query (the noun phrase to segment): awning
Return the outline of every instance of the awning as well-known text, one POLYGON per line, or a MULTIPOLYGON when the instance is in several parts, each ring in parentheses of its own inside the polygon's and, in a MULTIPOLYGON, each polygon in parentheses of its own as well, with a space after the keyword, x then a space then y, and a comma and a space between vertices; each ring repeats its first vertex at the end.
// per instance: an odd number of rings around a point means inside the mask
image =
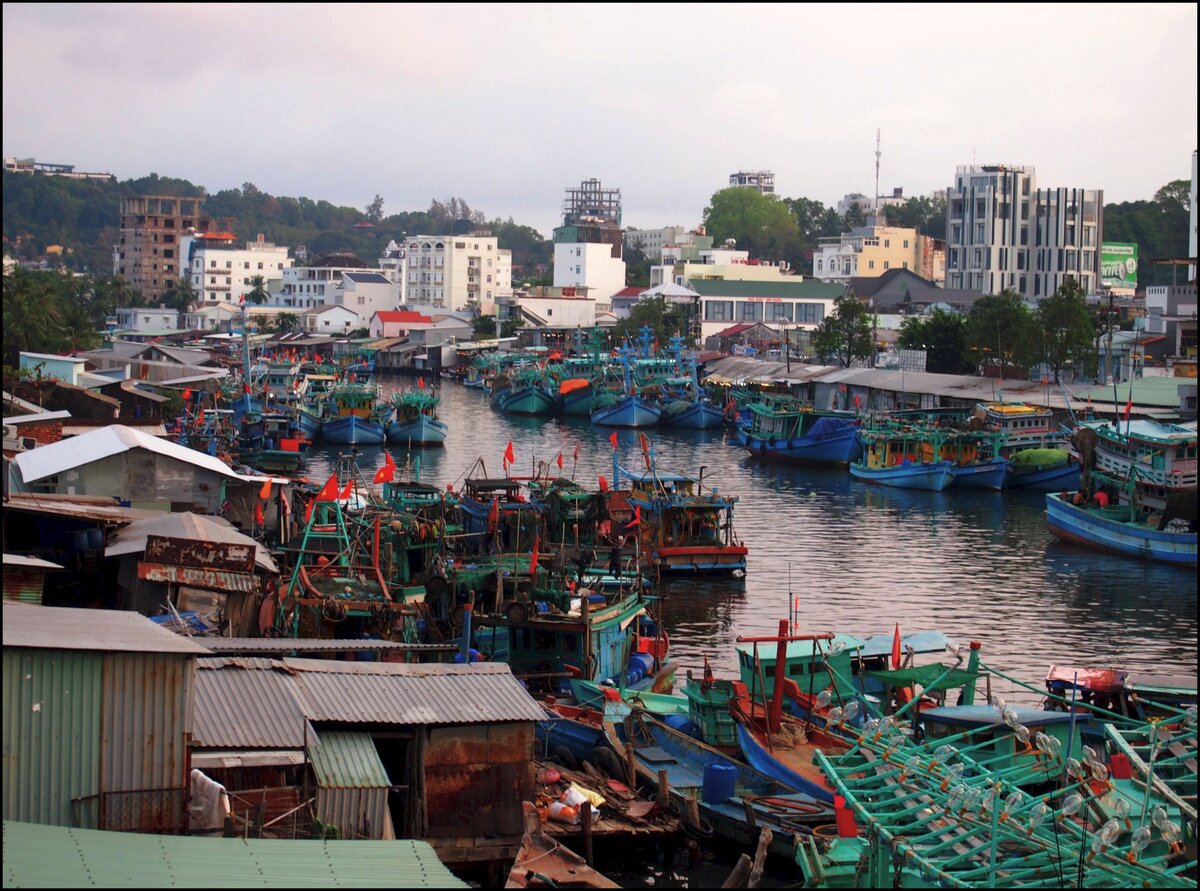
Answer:
POLYGON ((260 589, 256 576, 252 574, 163 564, 149 563, 138 561, 138 579, 161 583, 172 583, 225 593, 254 593, 260 589))
POLYGON ((192 768, 201 769, 214 769, 242 767, 279 766, 300 765, 306 763, 305 753, 300 750, 257 750, 235 751, 206 751, 193 749, 191 757, 192 768))

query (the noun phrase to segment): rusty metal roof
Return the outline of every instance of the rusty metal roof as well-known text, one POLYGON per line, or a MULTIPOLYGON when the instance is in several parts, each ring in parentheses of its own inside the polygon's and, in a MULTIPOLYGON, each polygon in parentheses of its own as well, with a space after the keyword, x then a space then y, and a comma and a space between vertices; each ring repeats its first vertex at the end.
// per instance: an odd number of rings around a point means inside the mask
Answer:
POLYGON ((5 647, 75 650, 106 652, 173 653, 182 656, 207 656, 210 652, 200 645, 160 627, 137 612, 36 606, 7 601, 3 610, 3 642, 5 647))
POLYGON ((295 685, 281 663, 271 659, 246 659, 219 657, 198 659, 197 663, 196 692, 193 731, 193 745, 198 748, 285 748, 300 749, 314 741, 316 736, 297 699, 295 685))
POLYGON ((228 654, 267 654, 286 655, 293 652, 302 653, 328 653, 348 651, 454 652, 460 648, 453 644, 419 644, 373 639, 302 639, 280 638, 213 638, 205 640, 205 645, 215 653, 228 654))
POLYGON ((12 493, 5 505, 5 510, 18 510, 83 519, 121 523, 128 523, 134 520, 162 516, 162 511, 121 507, 116 500, 52 494, 34 494, 12 493))
POLYGON ((496 663, 452 664, 355 663, 331 660, 285 659, 284 664, 294 672, 307 717, 314 721, 410 725, 461 724, 541 720, 544 713, 506 665, 496 663))

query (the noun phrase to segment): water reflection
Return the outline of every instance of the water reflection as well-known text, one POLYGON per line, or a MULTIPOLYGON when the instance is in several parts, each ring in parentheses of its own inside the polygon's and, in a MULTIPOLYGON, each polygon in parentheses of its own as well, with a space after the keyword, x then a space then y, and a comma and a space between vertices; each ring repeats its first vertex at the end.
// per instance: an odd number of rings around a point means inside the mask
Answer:
MULTIPOLYGON (((732 648, 736 635, 773 635, 792 597, 797 598, 802 628, 866 634, 933 627, 960 641, 981 640, 984 661, 1039 685, 1049 664, 1108 665, 1195 676, 1197 612, 1195 571, 1125 560, 1058 544, 1045 528, 1043 500, 1037 493, 970 491, 923 492, 871 486, 854 481, 844 470, 766 465, 751 459, 718 431, 648 430, 660 468, 698 474, 703 465, 705 484, 740 498, 735 513, 736 533, 750 548, 746 578, 711 577, 672 579, 663 586, 660 608, 681 668, 699 669, 706 653, 719 674, 732 675, 736 669, 732 648)), ((418 451, 422 480, 441 485, 458 483, 476 458, 483 457, 488 473, 499 474, 504 446, 513 441, 519 475, 563 453, 565 473, 592 487, 601 474, 611 479, 611 429, 593 428, 587 420, 510 417, 491 411, 485 394, 450 383, 440 387, 442 417, 451 427, 445 448, 418 451)), ((628 470, 643 467, 638 430, 618 430, 618 456, 628 470)), ((324 480, 343 445, 310 450, 307 474, 315 481, 324 480)), ((368 480, 384 462, 383 447, 359 448, 358 463, 368 480)), ((402 467, 408 453, 393 447, 393 459, 402 467)), ((401 386, 386 380, 385 391, 401 386)))

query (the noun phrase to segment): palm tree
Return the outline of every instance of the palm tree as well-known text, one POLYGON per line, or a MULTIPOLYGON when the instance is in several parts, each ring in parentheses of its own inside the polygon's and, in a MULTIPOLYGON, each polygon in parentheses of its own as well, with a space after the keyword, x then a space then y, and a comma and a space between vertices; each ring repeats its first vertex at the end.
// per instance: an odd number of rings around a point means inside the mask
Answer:
POLYGON ((275 330, 280 333, 288 333, 299 330, 301 326, 298 314, 294 313, 279 312, 275 317, 275 330))
POLYGON ((61 347, 70 351, 95 348, 99 343, 100 339, 96 326, 83 303, 76 301, 70 301, 63 306, 55 327, 56 340, 61 347))
POLYGON ((197 298, 196 293, 189 278, 185 276, 172 282, 168 290, 164 295, 164 301, 167 306, 178 310, 182 313, 186 313, 197 298))
POLYGON ((57 318, 57 308, 55 283, 51 273, 38 273, 18 268, 3 279, 3 340, 5 357, 14 366, 18 364, 20 351, 34 351, 47 348, 57 318))
POLYGON ((255 305, 261 305, 267 301, 269 295, 264 277, 261 275, 255 275, 250 280, 252 290, 245 294, 246 301, 255 305))

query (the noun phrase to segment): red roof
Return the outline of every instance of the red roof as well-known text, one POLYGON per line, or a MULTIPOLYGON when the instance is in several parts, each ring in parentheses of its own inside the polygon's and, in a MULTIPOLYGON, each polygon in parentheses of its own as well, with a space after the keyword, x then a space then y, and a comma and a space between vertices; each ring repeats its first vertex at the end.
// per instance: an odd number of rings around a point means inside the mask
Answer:
POLYGON ((233 240, 237 237, 233 233, 220 231, 220 232, 203 233, 197 236, 201 238, 225 240, 233 240))
POLYGON ((415 311, 378 311, 376 314, 382 323, 432 323, 432 318, 415 311))
POLYGON ((740 333, 754 326, 755 323, 740 323, 732 326, 719 332, 717 336, 722 337, 732 336, 740 333))
POLYGON ((633 286, 631 287, 627 287, 612 296, 615 298, 622 297, 622 298, 639 296, 646 289, 640 286, 633 286))

